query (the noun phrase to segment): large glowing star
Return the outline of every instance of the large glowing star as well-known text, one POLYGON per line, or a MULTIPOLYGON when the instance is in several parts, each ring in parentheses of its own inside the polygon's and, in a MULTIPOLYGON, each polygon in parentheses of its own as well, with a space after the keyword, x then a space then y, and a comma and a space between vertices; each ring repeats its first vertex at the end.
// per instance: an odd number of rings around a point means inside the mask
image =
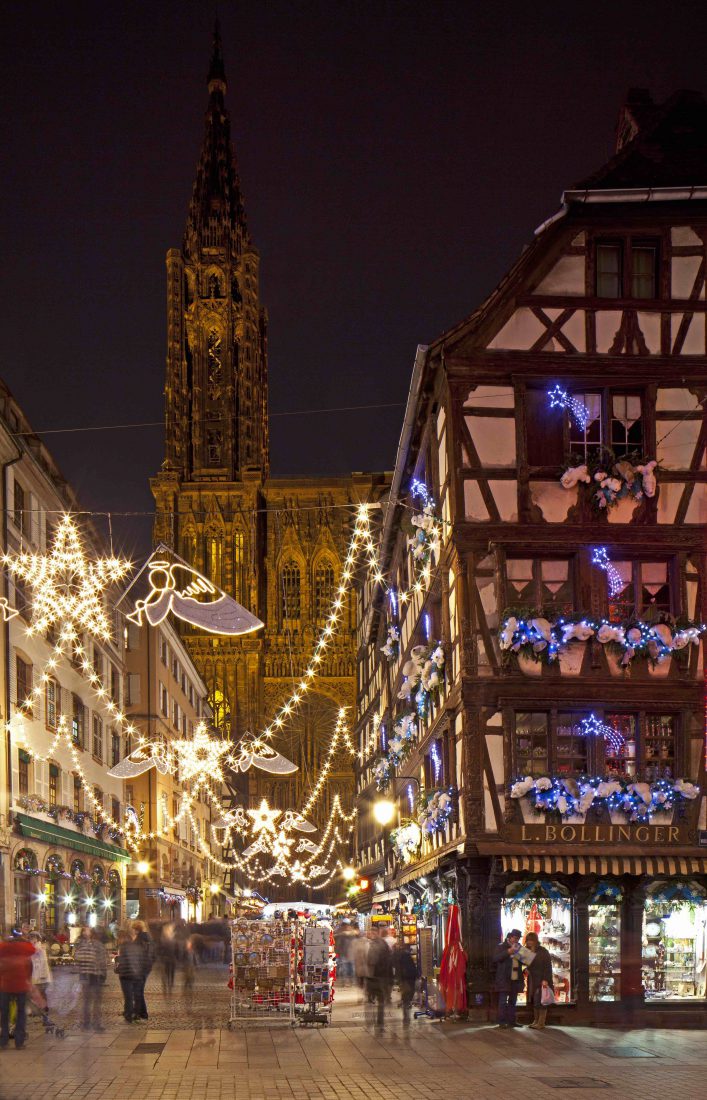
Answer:
POLYGON ((235 756, 230 742, 211 736, 204 722, 197 726, 192 739, 175 739, 167 747, 158 742, 141 744, 127 757, 108 771, 111 777, 131 778, 141 774, 154 766, 163 774, 171 772, 179 775, 181 779, 187 780, 200 776, 222 782, 224 767, 245 771, 252 765, 272 773, 288 774, 298 770, 296 765, 267 745, 257 742, 257 752, 253 742, 243 743, 239 756, 235 756))
POLYGON ((43 634, 55 624, 65 624, 77 632, 87 631, 94 637, 104 640, 110 639, 110 630, 103 604, 103 595, 108 585, 121 579, 131 566, 127 561, 112 557, 88 559, 78 530, 71 515, 65 514, 60 519, 48 553, 40 554, 21 553, 16 555, 3 555, 2 561, 12 575, 28 584, 32 590, 30 634, 43 634))
POLYGON ((270 809, 266 800, 262 799, 259 807, 248 809, 247 812, 253 823, 252 827, 254 832, 258 833, 263 832, 271 832, 274 836, 276 835, 275 822, 280 815, 281 811, 274 809, 270 809))
POLYGON ((219 780, 223 779, 222 763, 229 750, 229 743, 209 736, 203 723, 199 724, 191 740, 176 740, 171 744, 177 756, 180 779, 187 781, 197 776, 207 776, 219 780))
POLYGON ((179 619, 212 633, 226 635, 241 635, 260 629, 265 624, 225 593, 221 592, 206 578, 188 565, 155 557, 148 562, 150 590, 146 598, 136 601, 135 610, 126 617, 140 626, 145 618, 151 626, 155 626, 164 620, 170 611, 179 619))

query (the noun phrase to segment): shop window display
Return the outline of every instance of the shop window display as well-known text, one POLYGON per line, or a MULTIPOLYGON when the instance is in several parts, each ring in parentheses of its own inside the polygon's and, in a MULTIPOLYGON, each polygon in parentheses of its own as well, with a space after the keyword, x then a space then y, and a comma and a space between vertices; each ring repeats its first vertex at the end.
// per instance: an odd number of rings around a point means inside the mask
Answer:
POLYGON ((589 1000, 594 1001, 618 1001, 620 997, 621 953, 621 892, 618 886, 608 883, 599 883, 591 898, 588 910, 589 920, 589 939, 588 943, 589 965, 589 1000))
MULTIPOLYGON (((524 933, 536 932, 542 944, 551 955, 556 1003, 568 1003, 572 998, 571 975, 571 935, 572 913, 571 900, 565 896, 562 888, 553 883, 533 883, 514 884, 508 888, 503 902, 501 916, 502 933, 504 938, 514 928, 520 928, 524 933)), ((518 1004, 526 1004, 525 992, 518 996, 518 1004)))
POLYGON ((691 884, 657 883, 651 889, 645 903, 643 929, 642 970, 645 1001, 701 999, 705 997, 707 972, 707 903, 703 890, 691 884))

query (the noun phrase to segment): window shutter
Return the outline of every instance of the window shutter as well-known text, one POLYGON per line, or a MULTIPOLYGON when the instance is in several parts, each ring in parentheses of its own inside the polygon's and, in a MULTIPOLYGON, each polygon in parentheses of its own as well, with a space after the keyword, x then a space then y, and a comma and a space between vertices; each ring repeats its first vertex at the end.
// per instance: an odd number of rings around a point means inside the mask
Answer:
POLYGON ((141 702, 140 697, 140 677, 135 671, 128 674, 128 701, 132 707, 141 702))

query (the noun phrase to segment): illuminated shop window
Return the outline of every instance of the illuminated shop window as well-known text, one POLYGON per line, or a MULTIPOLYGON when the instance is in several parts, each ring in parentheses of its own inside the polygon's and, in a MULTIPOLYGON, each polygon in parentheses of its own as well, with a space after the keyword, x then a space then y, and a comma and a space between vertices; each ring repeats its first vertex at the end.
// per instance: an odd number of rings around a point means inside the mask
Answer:
POLYGON ((704 1000, 706 991, 707 903, 704 889, 696 884, 667 881, 650 884, 644 910, 642 949, 642 977, 645 1001, 704 1000))
POLYGON ((616 1001, 620 999, 621 960, 621 907, 622 895, 620 887, 613 883, 605 882, 597 884, 588 907, 589 925, 588 955, 589 969, 589 1000, 594 1001, 616 1001))
MULTIPOLYGON (((524 938, 528 932, 535 932, 551 956, 556 1003, 568 1003, 573 995, 571 974, 572 962, 572 903, 564 887, 555 882, 533 881, 510 884, 503 900, 501 915, 502 934, 504 938, 514 928, 521 929, 524 938)), ((526 1004, 525 991, 518 996, 518 1004, 526 1004)))

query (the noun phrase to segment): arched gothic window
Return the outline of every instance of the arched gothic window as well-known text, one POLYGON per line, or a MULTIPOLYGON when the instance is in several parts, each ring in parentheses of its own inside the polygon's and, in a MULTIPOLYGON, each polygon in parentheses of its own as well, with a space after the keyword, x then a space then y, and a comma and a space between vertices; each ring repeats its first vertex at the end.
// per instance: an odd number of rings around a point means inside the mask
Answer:
POLYGON ((281 567, 280 576, 280 616, 282 620, 299 620, 301 616, 301 577, 299 565, 294 560, 290 559, 281 567))
POLYGON ((246 603, 245 567, 244 550, 244 534, 240 531, 235 531, 233 538, 233 595, 236 600, 241 603, 246 603))
POLYGON ((206 550, 205 557, 206 573, 208 577, 215 585, 220 586, 222 577, 222 539, 217 535, 207 535, 206 540, 206 550))
POLYGON ((329 559, 321 559, 316 565, 314 577, 314 610, 316 622, 323 622, 329 614, 334 599, 335 587, 335 574, 333 566, 329 559))
POLYGON ((219 276, 213 272, 208 278, 208 294, 210 298, 221 298, 221 284, 219 276))

